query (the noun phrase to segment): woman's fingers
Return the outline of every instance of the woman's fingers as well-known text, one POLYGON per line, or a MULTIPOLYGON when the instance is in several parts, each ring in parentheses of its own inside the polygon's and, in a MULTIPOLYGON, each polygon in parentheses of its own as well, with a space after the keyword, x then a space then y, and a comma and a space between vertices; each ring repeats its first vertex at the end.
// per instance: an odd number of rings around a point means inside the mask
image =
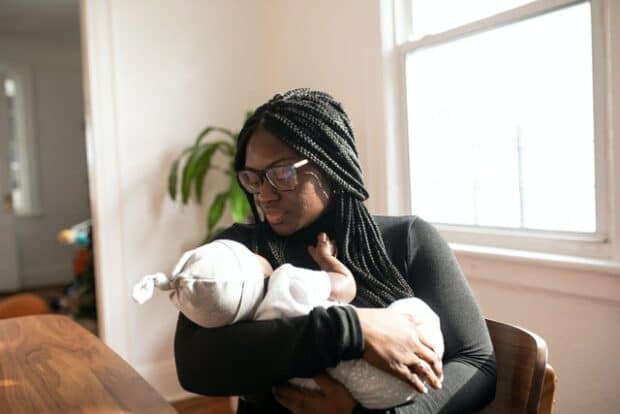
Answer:
POLYGON ((389 373, 410 384, 420 392, 424 392, 424 382, 435 388, 441 388, 442 370, 442 363, 435 351, 427 345, 427 341, 421 336, 413 319, 410 315, 403 314, 386 309, 373 309, 363 308, 357 310, 365 341, 365 347, 363 358, 372 365, 389 373))
POLYGON ((440 379, 443 378, 443 374, 442 361, 436 353, 431 343, 425 337, 421 335, 419 339, 426 347, 433 351, 435 357, 430 360, 425 360, 428 362, 435 373, 440 379))
POLYGON ((417 392, 422 393, 427 393, 428 390, 421 378, 415 373, 411 371, 409 367, 403 364, 399 364, 397 367, 393 367, 391 373, 414 388, 417 392))
POLYGON ((417 363, 409 367, 409 369, 425 382, 432 386, 434 388, 439 390, 442 386, 442 379, 434 373, 429 364, 425 361, 420 359, 417 363))
POLYGON ((443 375, 441 361, 436 353, 422 344, 416 353, 418 359, 410 367, 412 371, 417 373, 435 388, 438 388, 439 382, 443 375))
POLYGON ((415 389, 419 392, 424 394, 428 393, 428 389, 427 388, 421 379, 415 374, 411 374, 412 376, 412 382, 414 389, 415 389))

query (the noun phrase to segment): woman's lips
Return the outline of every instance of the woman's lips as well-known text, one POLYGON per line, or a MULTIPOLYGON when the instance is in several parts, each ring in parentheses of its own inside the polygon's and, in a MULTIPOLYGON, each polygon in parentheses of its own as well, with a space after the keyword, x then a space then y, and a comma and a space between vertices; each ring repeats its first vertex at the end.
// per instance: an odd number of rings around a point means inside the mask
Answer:
POLYGON ((274 225, 281 224, 283 220, 284 214, 283 212, 279 211, 267 211, 264 213, 266 219, 270 224, 274 225))

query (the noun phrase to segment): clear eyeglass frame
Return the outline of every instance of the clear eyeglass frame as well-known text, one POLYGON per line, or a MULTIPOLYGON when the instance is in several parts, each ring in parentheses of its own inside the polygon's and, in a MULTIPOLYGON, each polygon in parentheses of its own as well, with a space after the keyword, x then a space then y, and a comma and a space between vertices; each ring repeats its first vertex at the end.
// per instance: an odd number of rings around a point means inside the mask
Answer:
POLYGON ((275 190, 280 191, 291 191, 295 189, 298 183, 297 176, 297 169, 309 163, 309 159, 303 159, 290 165, 285 165, 275 166, 262 171, 246 170, 238 171, 237 176, 240 184, 245 190, 252 194, 258 194, 260 191, 266 179, 275 190), (277 173, 288 172, 286 181, 291 181, 287 183, 282 179, 278 178, 277 173))

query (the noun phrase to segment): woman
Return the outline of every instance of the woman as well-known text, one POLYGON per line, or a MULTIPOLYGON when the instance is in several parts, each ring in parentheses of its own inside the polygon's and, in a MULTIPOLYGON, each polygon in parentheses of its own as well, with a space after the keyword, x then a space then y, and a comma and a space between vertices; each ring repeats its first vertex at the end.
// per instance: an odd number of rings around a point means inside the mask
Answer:
POLYGON ((175 355, 180 383, 188 391, 208 395, 241 395, 238 413, 331 413, 369 412, 355 402, 343 386, 322 374, 325 370, 343 360, 360 358, 408 382, 421 392, 431 388, 412 403, 385 411, 396 413, 475 412, 492 400, 495 389, 495 359, 484 319, 450 249, 433 227, 417 217, 372 217, 362 203, 367 197, 350 122, 341 105, 325 93, 304 89, 297 89, 275 97, 257 109, 241 130, 235 164, 239 180, 246 192, 257 224, 232 226, 218 237, 237 240, 269 260, 274 268, 286 262, 302 267, 317 268, 306 249, 315 243, 317 233, 324 232, 336 243, 338 258, 353 272, 357 285, 354 307, 315 308, 309 315, 286 319, 244 322, 221 328, 209 329, 199 327, 180 314, 175 341, 175 355), (394 300, 415 295, 428 304, 440 317, 445 344, 444 359, 440 362, 410 318, 383 308, 394 300), (315 377, 323 392, 304 391, 285 384, 290 377, 315 377))

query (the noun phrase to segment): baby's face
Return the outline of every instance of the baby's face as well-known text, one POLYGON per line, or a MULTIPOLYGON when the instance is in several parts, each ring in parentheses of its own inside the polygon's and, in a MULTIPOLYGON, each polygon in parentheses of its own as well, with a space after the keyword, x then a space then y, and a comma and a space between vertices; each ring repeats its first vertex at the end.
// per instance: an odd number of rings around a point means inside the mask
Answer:
POLYGON ((264 276, 267 277, 271 275, 273 271, 273 269, 269 262, 262 256, 257 254, 254 254, 254 255, 258 261, 263 271, 264 276))

